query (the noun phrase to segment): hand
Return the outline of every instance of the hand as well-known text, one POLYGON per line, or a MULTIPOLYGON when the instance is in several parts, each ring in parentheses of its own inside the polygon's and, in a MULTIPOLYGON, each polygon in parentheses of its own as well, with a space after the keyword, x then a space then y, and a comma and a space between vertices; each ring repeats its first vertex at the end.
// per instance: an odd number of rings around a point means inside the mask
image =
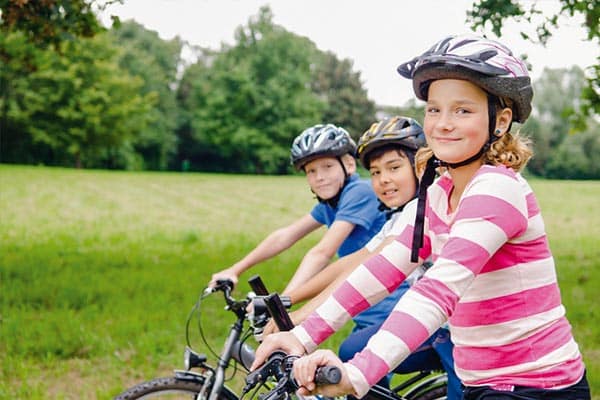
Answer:
POLYGON ((238 274, 233 270, 233 266, 229 268, 225 269, 214 274, 212 276, 208 286, 212 288, 216 286, 217 280, 222 279, 228 279, 232 281, 234 285, 234 287, 237 285, 238 281, 238 274))
POLYGON ((342 362, 331 350, 318 350, 308 356, 302 357, 293 362, 293 375, 300 388, 297 392, 299 395, 306 396, 320 394, 329 397, 335 397, 350 394, 355 394, 354 388, 350 382, 348 375, 342 362), (334 385, 328 385, 316 386, 314 382, 314 378, 317 367, 326 365, 337 366, 341 372, 341 379, 339 383, 334 385))
POLYGON ((267 358, 274 352, 278 350, 282 350, 289 355, 301 355, 305 353, 305 349, 303 346, 293 333, 289 332, 278 332, 270 335, 262 342, 256 350, 255 359, 249 370, 253 371, 264 363, 267 358))
MULTIPOLYGON (((306 319, 307 315, 303 311, 303 307, 297 310, 289 313, 290 318, 295 327, 301 323, 306 319)), ((273 319, 270 319, 264 328, 262 334, 263 338, 273 333, 279 332, 279 329, 275 323, 273 319)))

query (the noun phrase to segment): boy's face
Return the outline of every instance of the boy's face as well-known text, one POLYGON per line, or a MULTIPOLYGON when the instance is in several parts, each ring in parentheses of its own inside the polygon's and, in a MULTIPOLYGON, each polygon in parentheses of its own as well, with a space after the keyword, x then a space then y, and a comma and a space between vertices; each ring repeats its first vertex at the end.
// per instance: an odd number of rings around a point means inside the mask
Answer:
POLYGON ((416 191, 416 179, 414 175, 413 168, 407 156, 401 150, 389 150, 380 157, 375 159, 370 160, 370 166, 369 171, 371 175, 371 180, 374 191, 379 199, 388 207, 393 208, 402 206, 414 198, 416 191))
POLYGON ((343 186, 346 177, 340 161, 336 158, 332 157, 324 157, 313 160, 305 165, 304 168, 309 185, 313 192, 320 198, 324 200, 330 199, 336 196, 339 191, 343 186))

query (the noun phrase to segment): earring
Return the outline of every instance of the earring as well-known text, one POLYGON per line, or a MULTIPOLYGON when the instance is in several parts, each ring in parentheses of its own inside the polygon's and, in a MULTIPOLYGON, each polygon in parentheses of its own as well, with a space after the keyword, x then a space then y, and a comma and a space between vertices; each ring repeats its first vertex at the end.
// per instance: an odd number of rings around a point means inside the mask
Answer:
POLYGON ((501 134, 501 130, 500 129, 496 129, 495 131, 495 135, 499 136, 501 134))

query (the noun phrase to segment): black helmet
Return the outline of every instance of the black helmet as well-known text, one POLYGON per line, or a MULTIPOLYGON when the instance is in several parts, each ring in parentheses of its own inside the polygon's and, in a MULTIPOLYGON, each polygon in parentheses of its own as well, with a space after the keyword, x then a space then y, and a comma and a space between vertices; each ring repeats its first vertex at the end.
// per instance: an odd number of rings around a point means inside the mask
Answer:
POLYGON ((533 95, 530 78, 525 63, 513 54, 510 49, 498 42, 470 34, 447 37, 437 43, 423 54, 399 66, 397 70, 402 76, 413 80, 413 88, 417 97, 422 100, 427 100, 428 87, 431 81, 442 79, 459 79, 468 80, 501 99, 506 98, 512 100, 513 120, 521 123, 525 122, 531 111, 531 103, 533 95))
MULTIPOLYGON (((399 116, 395 116, 372 124, 370 128, 361 136, 358 143, 357 154, 363 166, 366 168, 365 158, 371 152, 376 149, 386 145, 393 144, 398 145, 413 154, 420 148, 426 144, 425 137, 421 125, 415 120, 411 118, 399 116)), ((411 157, 411 161, 415 158, 411 157)))
POLYGON ((349 154, 354 155, 356 148, 356 144, 345 129, 336 126, 332 124, 320 124, 306 129, 298 136, 294 140, 291 149, 291 161, 295 168, 299 170, 303 168, 307 163, 317 158, 326 156, 339 157, 345 154, 349 154))

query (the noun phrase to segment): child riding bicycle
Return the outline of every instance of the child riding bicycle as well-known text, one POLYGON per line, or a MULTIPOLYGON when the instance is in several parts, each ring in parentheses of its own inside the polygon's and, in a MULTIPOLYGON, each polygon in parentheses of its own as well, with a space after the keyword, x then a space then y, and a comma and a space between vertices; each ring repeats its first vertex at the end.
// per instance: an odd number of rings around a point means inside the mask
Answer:
POLYGON ((446 37, 421 55, 398 67, 400 74, 412 79, 416 96, 427 102, 424 123, 428 147, 417 155, 417 170, 423 171, 415 225, 406 229, 380 254, 368 260, 351 275, 327 301, 292 331, 270 335, 258 349, 253 367, 257 366, 275 349, 280 348, 291 354, 310 352, 348 319, 398 286, 419 265, 415 262, 432 256, 433 265, 401 299, 390 316, 364 349, 347 363, 342 363, 332 352, 320 350, 294 362, 294 376, 301 386, 299 395, 315 392, 313 377, 316 366, 327 364, 340 366, 342 374, 340 383, 319 388, 322 393, 330 396, 347 393, 362 397, 371 386, 409 355, 436 329, 447 320, 452 334, 456 371, 465 386, 464 400, 565 399, 591 399, 584 364, 562 304, 553 260, 539 207, 530 186, 519 173, 531 156, 531 151, 524 140, 510 132, 513 121, 523 123, 530 113, 533 92, 525 64, 501 43, 471 35, 446 37), (445 172, 429 186, 440 167, 445 172))
POLYGON ((288 225, 274 231, 243 258, 230 267, 214 274, 209 285, 213 286, 218 279, 231 279, 235 284, 242 273, 257 264, 271 258, 287 249, 301 239, 325 224, 328 228, 319 242, 307 252, 292 278, 288 283, 283 294, 301 285, 325 267, 336 253, 341 257, 359 250, 378 232, 385 221, 385 216, 378 208, 377 199, 369 183, 359 178, 356 172, 356 162, 354 156, 356 144, 345 129, 330 124, 313 126, 303 131, 293 142, 291 149, 291 161, 296 169, 304 171, 310 189, 316 195, 318 202, 311 211, 288 225))

